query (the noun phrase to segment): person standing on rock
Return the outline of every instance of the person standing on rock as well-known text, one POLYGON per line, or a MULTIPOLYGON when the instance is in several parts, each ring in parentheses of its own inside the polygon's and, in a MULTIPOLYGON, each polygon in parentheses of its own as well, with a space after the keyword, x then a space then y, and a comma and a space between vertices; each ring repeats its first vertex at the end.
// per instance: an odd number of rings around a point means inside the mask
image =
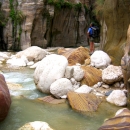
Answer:
POLYGON ((94 44, 93 31, 94 24, 92 23, 91 22, 89 29, 88 27, 87 36, 89 40, 90 50, 90 54, 92 54, 93 53, 95 49, 94 44))

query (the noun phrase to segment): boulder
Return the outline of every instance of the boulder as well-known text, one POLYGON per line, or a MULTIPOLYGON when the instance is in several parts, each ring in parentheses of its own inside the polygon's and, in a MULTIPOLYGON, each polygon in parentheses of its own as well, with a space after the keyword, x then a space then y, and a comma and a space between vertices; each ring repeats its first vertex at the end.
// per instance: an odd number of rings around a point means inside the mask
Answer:
POLYGON ((79 66, 72 66, 74 67, 73 78, 77 81, 81 81, 82 80, 84 76, 84 72, 82 68, 79 66))
POLYGON ((69 102, 72 108, 73 109, 80 112, 92 112, 96 111, 98 107, 101 102, 101 99, 100 99, 96 96, 93 94, 75 93, 77 92, 68 92, 68 94, 67 94, 69 102))
POLYGON ((101 51, 97 50, 99 51, 96 51, 92 54, 90 58, 91 60, 91 65, 97 68, 102 69, 106 68, 109 64, 110 66, 111 60, 107 53, 104 52, 100 50, 101 51))
POLYGON ((34 81, 36 85, 37 88, 44 93, 50 93, 50 87, 52 83, 56 81, 56 80, 64 77, 66 67, 67 67, 68 63, 67 59, 64 56, 60 55, 52 54, 47 56, 38 64, 38 65, 35 70, 34 75, 34 81))
POLYGON ((123 79, 123 74, 121 68, 121 66, 119 66, 109 65, 107 68, 102 71, 102 78, 103 82, 107 84, 111 84, 115 82, 120 81, 123 79))
POLYGON ((82 80, 81 79, 81 84, 85 84, 89 86, 93 86, 94 84, 98 84, 97 83, 102 81, 102 71, 91 66, 81 66, 81 67, 84 71, 84 76, 82 80))
POLYGON ((75 90, 75 92, 80 93, 90 93, 93 89, 92 88, 87 86, 88 85, 82 85, 82 86, 75 90))
POLYGON ((130 128, 130 110, 127 108, 121 108, 123 109, 119 109, 116 113, 115 116, 111 118, 106 120, 103 124, 98 130, 129 130, 130 128))
POLYGON ((68 95, 66 94, 70 91, 73 91, 73 87, 71 81, 66 78, 62 78, 57 80, 51 84, 50 89, 51 94, 55 96, 57 98, 59 98, 65 95, 68 95))
POLYGON ((24 50, 17 53, 16 56, 17 57, 19 58, 23 56, 23 54, 26 58, 27 56, 27 59, 36 62, 42 60, 45 56, 49 54, 50 53, 41 48, 36 46, 32 46, 24 50))
POLYGON ((40 100, 40 101, 52 104, 58 104, 65 103, 66 99, 57 99, 53 96, 44 96, 46 97, 41 98, 43 97, 37 99, 40 100))
POLYGON ((66 49, 64 48, 58 49, 58 54, 63 55, 68 59, 68 64, 71 65, 76 65, 76 63, 84 64, 86 59, 91 57, 89 55, 89 50, 87 48, 83 47, 79 47, 75 49, 66 49))
POLYGON ((110 95, 106 98, 107 101, 118 106, 125 106, 127 103, 127 98, 125 94, 122 90, 113 90, 110 95))
POLYGON ((0 75, 0 121, 4 120, 6 117, 8 113, 11 103, 11 99, 8 87, 7 86, 4 76, 1 74, 0 75))
POLYGON ((25 125, 18 129, 19 130, 53 130, 48 124, 48 123, 40 121, 33 121, 35 122, 30 122, 25 124, 25 125))

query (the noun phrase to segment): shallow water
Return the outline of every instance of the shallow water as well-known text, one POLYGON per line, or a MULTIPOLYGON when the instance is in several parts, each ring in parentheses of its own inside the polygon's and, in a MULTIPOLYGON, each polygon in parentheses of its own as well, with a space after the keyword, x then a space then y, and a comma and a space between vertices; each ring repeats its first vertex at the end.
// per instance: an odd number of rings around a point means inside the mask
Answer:
POLYGON ((48 123, 54 130, 96 130, 101 126, 105 119, 114 116, 115 112, 122 107, 117 107, 108 103, 105 102, 101 104, 96 112, 92 113, 85 114, 77 112, 71 109, 71 108, 68 103, 68 102, 61 104, 56 105, 52 105, 47 103, 39 102, 41 101, 36 100, 36 98, 45 96, 47 95, 43 94, 36 89, 33 79, 33 76, 34 70, 27 68, 25 68, 21 70, 13 71, 3 70, 3 71, 6 81, 10 82, 15 83, 21 84, 24 87, 21 89, 16 91, 10 91, 11 95, 12 101, 11 107, 7 117, 4 121, 0 123, 0 130, 16 130, 23 125, 28 122, 37 121, 44 121, 48 123))

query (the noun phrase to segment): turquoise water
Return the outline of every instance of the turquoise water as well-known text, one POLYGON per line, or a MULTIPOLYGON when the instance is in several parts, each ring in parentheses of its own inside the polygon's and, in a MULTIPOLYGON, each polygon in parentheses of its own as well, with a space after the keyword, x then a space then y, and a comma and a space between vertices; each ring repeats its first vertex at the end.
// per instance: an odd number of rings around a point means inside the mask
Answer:
POLYGON ((52 105, 47 103, 39 102, 41 101, 35 100, 39 97, 43 97, 47 95, 43 94, 36 89, 33 79, 33 76, 34 70, 28 68, 24 68, 21 70, 17 70, 13 71, 3 70, 3 71, 6 81, 14 83, 20 84, 24 87, 22 89, 13 91, 10 91, 11 95, 12 102, 10 110, 7 117, 4 121, 0 123, 0 130, 16 130, 20 127, 24 125, 26 123, 34 121, 42 121, 46 122, 55 130, 97 130, 103 123, 105 119, 114 116, 115 112, 122 107, 117 107, 108 103, 105 102, 101 104, 100 105, 97 111, 93 113, 79 113, 71 109, 71 108, 67 101, 65 103, 56 105, 52 105))

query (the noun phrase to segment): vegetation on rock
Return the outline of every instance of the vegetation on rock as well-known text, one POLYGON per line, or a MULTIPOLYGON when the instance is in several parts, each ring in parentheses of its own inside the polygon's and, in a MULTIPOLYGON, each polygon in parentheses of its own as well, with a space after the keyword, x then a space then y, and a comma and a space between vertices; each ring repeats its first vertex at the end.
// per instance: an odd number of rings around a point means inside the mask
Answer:
POLYGON ((19 43, 20 45, 20 38, 22 31, 21 24, 24 18, 24 16, 21 11, 20 12, 17 8, 18 4, 18 2, 13 0, 9 0, 10 4, 10 15, 9 15, 12 21, 12 26, 13 24, 12 28, 13 26, 12 31, 12 35, 13 41, 12 50, 16 50, 14 51, 21 49, 18 47, 20 47, 19 43))

